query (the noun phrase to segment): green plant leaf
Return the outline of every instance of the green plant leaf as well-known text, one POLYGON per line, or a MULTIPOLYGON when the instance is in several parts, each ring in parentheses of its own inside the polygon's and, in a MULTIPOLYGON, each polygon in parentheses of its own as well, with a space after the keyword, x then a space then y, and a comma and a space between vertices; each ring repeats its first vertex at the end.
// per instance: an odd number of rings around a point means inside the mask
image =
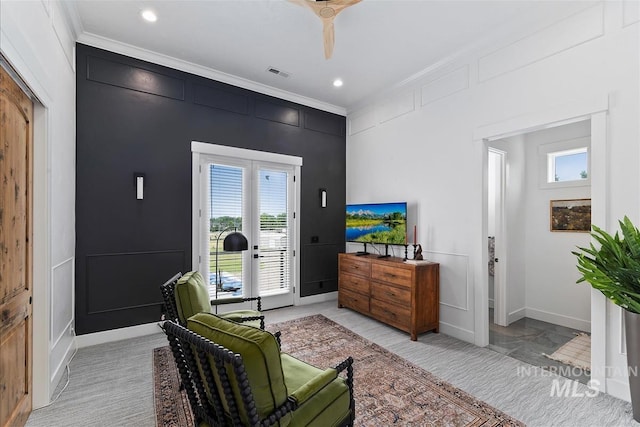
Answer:
POLYGON ((619 223, 621 234, 616 232, 613 236, 597 226, 593 224, 591 236, 593 240, 588 248, 580 247, 571 253, 577 257, 577 268, 581 275, 577 283, 587 282, 595 289, 601 292, 614 303, 632 312, 640 313, 640 232, 626 215, 619 223), (598 249, 593 242, 599 244, 598 249))

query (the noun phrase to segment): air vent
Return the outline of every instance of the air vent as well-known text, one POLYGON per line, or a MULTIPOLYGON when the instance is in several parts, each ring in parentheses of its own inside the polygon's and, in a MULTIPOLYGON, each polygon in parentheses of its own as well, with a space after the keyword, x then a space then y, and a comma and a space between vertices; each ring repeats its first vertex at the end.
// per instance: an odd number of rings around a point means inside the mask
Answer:
POLYGON ((290 73, 276 68, 274 67, 268 67, 266 71, 275 75, 276 75, 280 76, 284 78, 288 78, 290 75, 290 73))

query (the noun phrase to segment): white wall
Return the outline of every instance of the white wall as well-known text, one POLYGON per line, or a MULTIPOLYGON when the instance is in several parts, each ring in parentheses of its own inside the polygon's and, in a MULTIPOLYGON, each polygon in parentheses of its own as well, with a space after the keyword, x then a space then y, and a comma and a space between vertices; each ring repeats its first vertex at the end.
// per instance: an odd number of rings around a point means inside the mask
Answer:
POLYGON ((75 104, 74 37, 58 1, 51 0, 33 1, 21 1, 1 0, 0 5, 0 51, 42 103, 36 105, 34 127, 34 220, 33 357, 33 407, 37 408, 48 403, 55 386, 61 378, 66 363, 71 356, 74 344, 73 331, 74 307, 75 198, 75 104))
POLYGON ((558 151, 562 150, 566 143, 574 141, 589 144, 590 121, 583 121, 576 123, 535 132, 525 135, 526 159, 526 207, 525 228, 526 234, 525 255, 527 266, 525 273, 526 289, 526 316, 532 318, 583 330, 590 331, 590 287, 584 284, 580 285, 576 284, 579 274, 576 268, 576 257, 570 253, 579 247, 589 246, 590 237, 588 233, 562 232, 550 232, 549 206, 550 200, 577 199, 590 198, 590 185, 576 186, 557 185, 552 188, 540 184, 545 181, 546 163, 546 154, 542 153, 541 147, 558 151))
MULTIPOLYGON (((499 44, 456 59, 362 108, 348 113, 347 166, 347 201, 390 200, 405 199, 415 204, 419 234, 426 256, 441 263, 441 331, 468 341, 482 343, 486 326, 479 324, 481 303, 475 301, 488 298, 486 271, 486 226, 483 222, 486 204, 486 157, 484 144, 473 139, 478 128, 486 131, 494 124, 527 116, 543 117, 550 112, 562 112, 565 105, 589 105, 589 100, 609 97, 604 164, 606 171, 601 177, 606 194, 602 227, 609 230, 616 228, 618 218, 628 214, 636 223, 640 219, 638 163, 640 159, 638 117, 639 69, 639 39, 637 11, 616 0, 600 3, 533 34, 514 34, 499 44)), ((594 336, 594 347, 605 348, 606 358, 598 359, 594 369, 623 368, 626 364, 621 346, 620 314, 618 309, 606 304, 594 293, 598 318, 592 317, 592 322, 602 322, 605 333, 594 336)), ((608 370, 603 390, 628 400, 625 376, 608 370)))

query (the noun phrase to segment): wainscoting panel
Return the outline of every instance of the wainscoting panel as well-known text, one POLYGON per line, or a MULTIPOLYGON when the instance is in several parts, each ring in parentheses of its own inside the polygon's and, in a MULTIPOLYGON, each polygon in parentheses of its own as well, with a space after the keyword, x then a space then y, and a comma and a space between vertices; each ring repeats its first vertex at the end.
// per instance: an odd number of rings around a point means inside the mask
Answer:
POLYGON ((375 109, 371 109, 360 113, 356 116, 348 118, 349 127, 348 129, 349 135, 354 135, 361 132, 376 126, 376 120, 375 109))
POLYGON ((395 96, 379 105, 379 122, 382 123, 386 122, 415 110, 414 91, 410 91, 395 96))
POLYGON ((255 111, 255 116, 262 119, 294 126, 300 126, 300 114, 299 110, 291 107, 261 100, 256 100, 255 111))
POLYGON ((52 276, 51 281, 52 285, 50 305, 50 341, 54 347, 72 324, 74 317, 74 303, 73 299, 74 291, 74 258, 72 257, 58 264, 52 268, 52 276))
POLYGON ((484 81, 531 64, 578 45, 604 35, 603 12, 603 5, 599 4, 520 40, 479 59, 478 63, 479 73, 479 81, 484 81))
POLYGON ((180 271, 185 264, 185 252, 181 250, 168 251, 102 254, 91 254, 86 257, 87 273, 87 311, 89 315, 128 310, 149 306, 163 304, 159 286, 176 273, 180 271))
POLYGON ((469 273, 468 269, 469 260, 467 255, 425 251, 425 258, 429 260, 440 264, 440 304, 459 310, 465 311, 469 311, 469 284, 468 277, 469 273))
POLYGON ((421 91, 421 105, 424 106, 435 101, 446 97, 462 90, 468 89, 469 85, 469 67, 466 65, 422 86, 421 91))
POLYGON ((185 100, 185 81, 140 68, 111 61, 96 57, 88 56, 87 61, 86 75, 88 80, 107 84, 137 91, 179 100, 185 100))
POLYGON ((640 22, 640 3, 636 0, 624 0, 623 3, 623 28, 636 23, 640 22))
POLYGON ((53 392, 63 375, 66 364, 71 360, 74 343, 74 321, 75 317, 74 296, 74 291, 75 282, 74 278, 75 264, 75 258, 71 257, 51 268, 51 294, 49 314, 49 392, 53 392))
POLYGON ((333 291, 337 291, 338 254, 339 250, 338 245, 331 243, 325 244, 308 244, 303 247, 305 253, 303 270, 304 274, 303 280, 304 284, 304 293, 303 297, 320 293, 333 291))
POLYGON ((304 128, 320 132, 338 136, 342 136, 345 132, 344 125, 344 121, 334 120, 331 115, 320 111, 308 112, 310 111, 304 111, 304 128))
POLYGON ((249 102, 248 97, 204 85, 194 84, 194 103, 196 104, 245 115, 247 115, 249 102))

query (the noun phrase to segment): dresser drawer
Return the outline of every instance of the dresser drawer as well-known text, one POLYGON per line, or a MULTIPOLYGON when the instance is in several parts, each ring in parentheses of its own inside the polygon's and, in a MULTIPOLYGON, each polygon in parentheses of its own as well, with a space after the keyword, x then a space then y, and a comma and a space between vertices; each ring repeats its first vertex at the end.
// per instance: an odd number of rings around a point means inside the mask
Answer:
POLYGON ((370 284, 369 279, 361 276, 350 274, 343 273, 339 277, 339 289, 341 290, 345 289, 354 292, 360 293, 368 297, 370 290, 370 284))
POLYGON ((338 302, 340 306, 351 308, 357 311, 367 314, 369 313, 369 297, 360 294, 346 289, 339 289, 339 295, 338 302))
POLYGON ((371 298, 403 306, 409 306, 411 302, 411 292, 408 288, 398 287, 380 283, 373 281, 371 284, 371 298))
POLYGON ((347 273, 356 274, 365 277, 370 277, 370 262, 366 260, 362 260, 357 258, 351 257, 344 257, 340 259, 340 273, 347 273))
POLYGON ((412 271, 409 269, 401 268, 390 265, 388 265, 373 263, 371 267, 371 276, 373 279, 391 283, 409 288, 411 287, 412 281, 412 271))
POLYGON ((370 299, 370 309, 371 315, 384 322, 405 330, 409 327, 411 316, 410 308, 397 306, 393 304, 375 299, 370 299))

